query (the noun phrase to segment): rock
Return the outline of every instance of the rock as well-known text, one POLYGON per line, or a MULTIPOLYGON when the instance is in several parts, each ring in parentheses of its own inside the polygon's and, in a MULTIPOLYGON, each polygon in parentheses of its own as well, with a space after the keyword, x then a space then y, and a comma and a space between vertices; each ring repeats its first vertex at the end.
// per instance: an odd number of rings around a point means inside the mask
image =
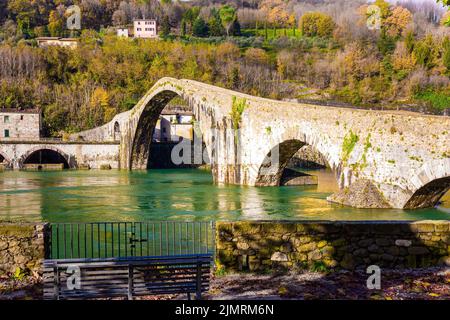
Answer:
POLYGON ((305 244, 298 247, 297 246, 297 251, 300 252, 309 252, 314 250, 315 248, 316 250, 316 244, 312 242, 312 243, 305 244))
POLYGON ((285 262, 289 261, 287 254, 280 252, 275 252, 271 257, 271 261, 280 262, 285 262))
POLYGON ((319 250, 315 250, 313 251, 308 253, 308 260, 311 260, 316 261, 321 259, 322 258, 322 254, 319 250))
POLYGON ((364 247, 364 248, 370 245, 373 241, 372 239, 362 239, 364 240, 360 240, 358 243, 358 244, 360 247, 364 247))
POLYGON ((2 240, 1 242, 0 240, 0 251, 5 250, 8 248, 8 242, 2 240))
POLYGON ((387 253, 394 256, 398 256, 400 252, 400 248, 395 246, 392 246, 387 249, 387 253))
POLYGON ((291 243, 285 243, 281 245, 280 250, 281 252, 286 253, 292 252, 292 247, 291 243))
POLYGON ((248 261, 249 270, 251 271, 255 271, 259 269, 261 265, 260 261, 259 260, 256 256, 249 256, 248 261))
POLYGON ((412 241, 410 240, 397 239, 395 242, 395 245, 401 247, 408 247, 412 245, 412 241))
POLYGON ((408 248, 408 252, 413 255, 417 255, 426 254, 430 251, 427 248, 418 246, 416 246, 408 248))
POLYGON ((341 267, 345 269, 353 269, 355 265, 355 263, 352 255, 350 254, 345 254, 341 262, 340 263, 341 267))
POLYGON ((417 231, 421 233, 432 232, 434 232, 435 228, 435 224, 432 222, 428 222, 420 221, 418 222, 412 223, 411 228, 412 226, 412 229, 417 231))
POLYGON ((324 257, 325 256, 331 257, 335 252, 335 248, 331 246, 327 246, 323 248, 319 251, 321 251, 324 257))
POLYGON ((331 243, 332 246, 337 247, 342 246, 346 244, 346 239, 342 238, 338 238, 340 239, 333 240, 331 243))
POLYGON ((327 245, 327 241, 323 240, 321 242, 320 240, 317 244, 317 246, 319 249, 325 247, 327 245))
POLYGON ((389 246, 391 244, 390 240, 382 238, 378 238, 380 239, 376 239, 375 243, 379 246, 389 246))
POLYGON ((306 254, 300 253, 293 253, 292 256, 293 259, 297 261, 302 262, 307 261, 308 257, 306 254))
POLYGON ((237 249, 242 250, 247 250, 251 247, 247 244, 249 243, 243 242, 238 242, 237 245, 237 249))
POLYGON ((368 252, 367 251, 366 249, 358 249, 356 250, 352 253, 356 256, 362 257, 366 256, 368 252))
POLYGON ((394 260, 394 256, 393 256, 389 254, 384 254, 380 257, 384 260, 387 261, 392 261, 394 260))
POLYGON ((439 264, 442 265, 449 267, 450 267, 450 256, 445 256, 447 257, 443 257, 439 260, 439 264))
POLYGON ((329 201, 341 204, 358 208, 390 208, 390 206, 376 186, 370 181, 366 179, 359 179, 351 184, 350 186, 333 194, 327 198, 329 201))
POLYGON ((323 261, 326 266, 330 268, 334 268, 337 267, 338 263, 336 260, 330 259, 324 259, 323 261))
POLYGON ((373 244, 369 246, 368 251, 371 252, 378 252, 380 251, 379 247, 375 244, 373 244))

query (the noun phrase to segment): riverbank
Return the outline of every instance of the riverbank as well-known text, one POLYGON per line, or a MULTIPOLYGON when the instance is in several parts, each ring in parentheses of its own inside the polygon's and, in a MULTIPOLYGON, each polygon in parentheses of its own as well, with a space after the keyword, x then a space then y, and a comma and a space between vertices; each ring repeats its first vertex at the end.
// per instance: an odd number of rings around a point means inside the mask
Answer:
MULTIPOLYGON (((356 300, 360 299, 367 300, 443 300, 450 299, 450 268, 424 268, 422 269, 395 270, 389 269, 381 271, 381 290, 368 290, 366 284, 368 274, 361 271, 357 272, 343 271, 329 274, 325 273, 306 271, 298 273, 276 274, 231 274, 223 276, 213 276, 209 292, 203 297, 208 300, 264 300, 268 299, 281 300, 289 299, 302 300, 324 300, 333 299, 356 300)), ((39 281, 34 278, 25 278, 20 281, 11 277, 2 276, 0 280, 0 300, 17 300, 42 299, 42 287, 39 281)), ((138 300, 181 300, 186 299, 185 295, 166 295, 164 296, 151 296, 138 298, 138 300)))
POLYGON ((305 300, 326 300, 333 299, 356 300, 407 300, 411 299, 428 300, 445 300, 450 299, 450 268, 426 268, 422 269, 395 270, 389 269, 381 271, 381 290, 369 290, 366 285, 369 275, 362 271, 355 272, 343 271, 328 274, 308 271, 297 273, 263 275, 259 274, 232 274, 216 278, 212 281, 211 288, 205 299, 214 300, 262 300, 269 299, 282 300, 286 299, 305 300))

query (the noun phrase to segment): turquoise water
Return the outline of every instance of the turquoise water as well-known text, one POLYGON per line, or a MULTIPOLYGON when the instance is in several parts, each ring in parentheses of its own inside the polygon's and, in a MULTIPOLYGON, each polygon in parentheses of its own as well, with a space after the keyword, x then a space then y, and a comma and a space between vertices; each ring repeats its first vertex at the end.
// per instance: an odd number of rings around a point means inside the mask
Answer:
POLYGON ((287 219, 312 220, 399 220, 450 219, 449 197, 446 198, 442 209, 425 209, 409 211, 379 209, 375 210, 350 208, 328 203, 325 198, 337 189, 332 172, 324 171, 313 172, 319 176, 319 187, 261 187, 217 186, 213 184, 211 174, 206 170, 182 170, 155 170, 138 172, 116 171, 80 171, 36 172, 8 171, 0 173, 0 220, 41 221, 58 222, 135 221, 169 220, 174 221, 245 220, 264 220, 287 219))

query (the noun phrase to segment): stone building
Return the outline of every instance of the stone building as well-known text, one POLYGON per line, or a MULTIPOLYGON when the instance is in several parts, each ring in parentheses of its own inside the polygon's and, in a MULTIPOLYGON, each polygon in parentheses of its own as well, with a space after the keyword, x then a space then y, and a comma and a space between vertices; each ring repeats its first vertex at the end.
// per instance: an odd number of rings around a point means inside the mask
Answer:
POLYGON ((134 37, 137 38, 156 38, 157 36, 157 25, 156 20, 152 19, 137 19, 139 20, 134 20, 134 37))
POLYGON ((163 111, 157 122, 153 136, 153 142, 178 142, 183 139, 193 140, 193 116, 192 112, 179 112, 175 113, 169 110, 170 111, 163 111))
POLYGON ((39 140, 42 127, 41 111, 38 109, 27 110, 7 109, 0 109, 0 140, 39 140))

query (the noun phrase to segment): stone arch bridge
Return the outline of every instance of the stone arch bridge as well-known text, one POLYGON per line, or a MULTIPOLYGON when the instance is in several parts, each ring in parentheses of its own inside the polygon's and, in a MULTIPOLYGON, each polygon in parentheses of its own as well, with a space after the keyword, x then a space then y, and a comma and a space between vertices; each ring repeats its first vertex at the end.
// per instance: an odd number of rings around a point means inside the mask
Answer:
POLYGON ((190 80, 163 78, 154 85, 134 108, 118 115, 110 122, 101 127, 71 135, 72 143, 93 143, 97 141, 118 142, 117 166, 123 169, 146 169, 149 156, 153 130, 160 114, 168 102, 178 95, 192 107, 196 121, 196 127, 201 133, 212 168, 213 177, 216 183, 262 186, 279 185, 282 173, 290 158, 303 146, 309 145, 322 155, 334 171, 341 191, 331 196, 329 200, 357 207, 417 208, 434 206, 450 188, 450 118, 402 112, 374 111, 357 109, 328 107, 277 101, 252 96, 190 80))

